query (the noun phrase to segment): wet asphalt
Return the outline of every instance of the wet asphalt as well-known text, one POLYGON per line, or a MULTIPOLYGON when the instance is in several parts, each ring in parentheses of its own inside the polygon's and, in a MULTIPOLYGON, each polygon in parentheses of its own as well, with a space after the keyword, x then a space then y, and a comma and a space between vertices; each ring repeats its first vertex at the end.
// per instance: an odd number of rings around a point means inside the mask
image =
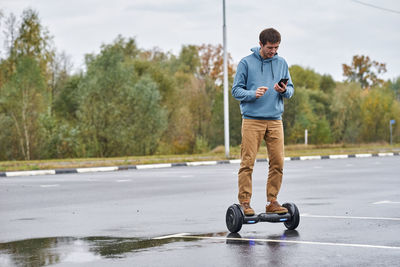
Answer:
MULTIPOLYGON (((238 164, 225 164, 213 166, 177 167, 166 169, 132 170, 115 172, 0 178, 0 266, 244 266, 400 266, 400 156, 298 161, 285 162, 284 179, 279 199, 280 203, 293 202, 298 206, 301 215, 299 228, 289 232, 282 223, 260 223, 252 225, 244 225, 238 234, 230 234, 225 225, 225 212, 230 205, 237 202, 237 178, 238 164)), ((258 162, 255 167, 253 178, 253 192, 252 205, 257 213, 263 212, 265 205, 265 185, 268 162, 258 162)))

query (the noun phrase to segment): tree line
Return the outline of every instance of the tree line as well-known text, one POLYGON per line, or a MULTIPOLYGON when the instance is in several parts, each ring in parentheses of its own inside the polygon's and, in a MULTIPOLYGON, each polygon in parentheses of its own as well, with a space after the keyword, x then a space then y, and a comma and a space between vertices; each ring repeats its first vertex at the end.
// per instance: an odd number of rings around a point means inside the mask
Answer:
MULTIPOLYGON (((0 55, 0 160, 127 156, 134 155, 202 153, 224 144, 223 117, 223 53, 221 44, 183 45, 178 55, 158 49, 140 49, 134 38, 119 36, 111 43, 102 45, 99 53, 87 54, 84 61, 84 69, 72 74, 70 60, 66 54, 58 52, 53 43, 51 35, 41 23, 37 12, 26 8, 19 18, 12 14, 6 15, 0 12, 0 26, 4 35, 4 47, 0 55)), ((309 143, 318 144, 341 143, 384 142, 389 141, 389 120, 395 120, 393 135, 394 141, 399 142, 400 134, 400 77, 392 81, 384 81, 378 77, 387 70, 385 64, 372 61, 367 56, 354 56, 352 65, 343 65, 345 82, 337 82, 328 74, 322 75, 311 69, 296 65, 289 67, 295 89, 293 99, 285 100, 284 124, 286 144, 304 143, 304 130, 309 129, 309 143)), ((241 115, 238 102, 229 96, 230 130, 230 144, 235 146, 240 144, 241 115)), ((235 70, 233 60, 229 56, 228 73, 230 87, 233 81, 235 70)))

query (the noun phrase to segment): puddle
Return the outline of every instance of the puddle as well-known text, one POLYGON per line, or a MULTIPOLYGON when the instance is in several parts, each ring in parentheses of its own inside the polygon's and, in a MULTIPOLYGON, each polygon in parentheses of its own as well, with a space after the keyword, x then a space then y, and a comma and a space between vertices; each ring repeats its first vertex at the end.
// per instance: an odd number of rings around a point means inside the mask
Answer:
POLYGON ((0 243, 0 266, 45 266, 60 263, 79 263, 92 262, 106 258, 125 258, 127 253, 133 253, 148 248, 157 247, 165 244, 182 240, 171 239, 161 240, 130 238, 108 237, 87 237, 83 238, 69 237, 52 237, 50 238, 43 238, 23 240, 5 243, 0 243))
MULTIPOLYGON (((57 237, 30 239, 4 243, 0 243, 0 266, 46 266, 61 263, 76 263, 92 265, 100 265, 106 259, 120 259, 129 257, 134 253, 176 242, 201 242, 202 239, 179 237, 180 236, 163 239, 148 239, 99 236, 82 238, 72 237, 57 237)), ((240 240, 241 236, 238 234, 229 234, 226 232, 220 232, 195 235, 198 237, 227 237, 226 244, 239 244, 243 245, 247 244, 254 245, 254 242, 250 240, 240 240)), ((283 235, 271 236, 267 238, 278 239, 292 238, 298 236, 297 231, 285 231, 283 235)))

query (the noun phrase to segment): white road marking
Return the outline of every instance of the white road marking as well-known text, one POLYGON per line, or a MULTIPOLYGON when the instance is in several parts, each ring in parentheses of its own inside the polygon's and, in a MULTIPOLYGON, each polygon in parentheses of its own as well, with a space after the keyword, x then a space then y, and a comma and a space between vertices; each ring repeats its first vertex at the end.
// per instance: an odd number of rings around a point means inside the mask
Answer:
POLYGON ((115 181, 119 183, 122 182, 129 182, 133 180, 130 179, 119 179, 121 180, 117 180, 115 181))
POLYGON ((373 204, 400 204, 400 202, 391 201, 387 200, 383 200, 385 201, 380 201, 372 203, 373 204))
POLYGON ((319 218, 323 218, 342 219, 353 219, 372 220, 387 220, 400 221, 400 218, 386 217, 366 217, 348 216, 334 216, 322 215, 318 215, 308 214, 306 213, 299 216, 304 217, 319 218))
POLYGON ((348 155, 342 155, 338 154, 340 155, 329 155, 329 158, 332 159, 347 159, 348 157, 348 155))
POLYGON ((44 188, 57 187, 60 185, 58 184, 49 184, 47 185, 40 185, 40 187, 44 188))
POLYGON ((136 165, 136 168, 139 169, 146 169, 163 168, 167 168, 172 167, 172 164, 171 163, 167 163, 165 164, 150 164, 136 165))
POLYGON ((169 235, 152 238, 157 240, 164 239, 165 239, 177 237, 180 237, 191 234, 189 233, 179 233, 177 234, 169 235))
POLYGON ((199 162, 187 162, 187 165, 190 166, 196 166, 211 165, 217 165, 217 161, 203 161, 199 162))
POLYGON ((394 156, 394 153, 378 153, 378 154, 380 157, 385 156, 394 156))
POLYGON ((79 173, 96 172, 101 172, 114 171, 118 170, 118 167, 114 166, 115 167, 101 167, 85 168, 77 168, 77 172, 79 173))
POLYGON ((368 157, 372 157, 372 154, 355 154, 355 157, 360 158, 368 157))
POLYGON ((301 155, 300 160, 310 160, 321 159, 321 156, 302 156, 301 155))
POLYGON ((192 236, 188 235, 179 235, 181 236, 172 235, 172 237, 177 237, 191 239, 201 239, 222 240, 226 240, 249 241, 269 242, 282 243, 302 244, 313 245, 336 246, 353 247, 366 248, 370 248, 391 249, 400 250, 400 247, 392 246, 375 245, 361 244, 342 243, 328 242, 305 241, 289 240, 264 239, 242 238, 219 237, 192 236))
POLYGON ((55 174, 55 170, 37 170, 33 171, 19 171, 7 172, 7 177, 18 176, 27 176, 42 175, 46 175, 51 174, 49 175, 55 174))

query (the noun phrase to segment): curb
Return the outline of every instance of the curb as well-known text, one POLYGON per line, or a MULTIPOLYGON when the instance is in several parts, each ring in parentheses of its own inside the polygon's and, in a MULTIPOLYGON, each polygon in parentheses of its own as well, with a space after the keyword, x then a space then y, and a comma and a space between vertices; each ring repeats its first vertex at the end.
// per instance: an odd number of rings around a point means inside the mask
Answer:
MULTIPOLYGON (((235 159, 233 160, 209 161, 190 162, 174 163, 148 164, 136 165, 111 166, 109 167, 101 167, 79 168, 74 169, 72 168, 49 170, 18 171, 6 172, 0 172, 0 177, 32 176, 39 175, 48 175, 63 174, 80 173, 103 172, 116 171, 138 169, 149 169, 166 168, 188 166, 203 166, 207 165, 230 164, 240 164, 240 159, 235 159)), ((379 157, 394 156, 399 156, 400 152, 395 152, 393 153, 383 153, 361 154, 336 155, 314 156, 286 157, 284 159, 285 161, 308 160, 342 159, 351 158, 379 157)), ((256 162, 266 162, 269 160, 265 158, 266 159, 256 159, 256 162)))

